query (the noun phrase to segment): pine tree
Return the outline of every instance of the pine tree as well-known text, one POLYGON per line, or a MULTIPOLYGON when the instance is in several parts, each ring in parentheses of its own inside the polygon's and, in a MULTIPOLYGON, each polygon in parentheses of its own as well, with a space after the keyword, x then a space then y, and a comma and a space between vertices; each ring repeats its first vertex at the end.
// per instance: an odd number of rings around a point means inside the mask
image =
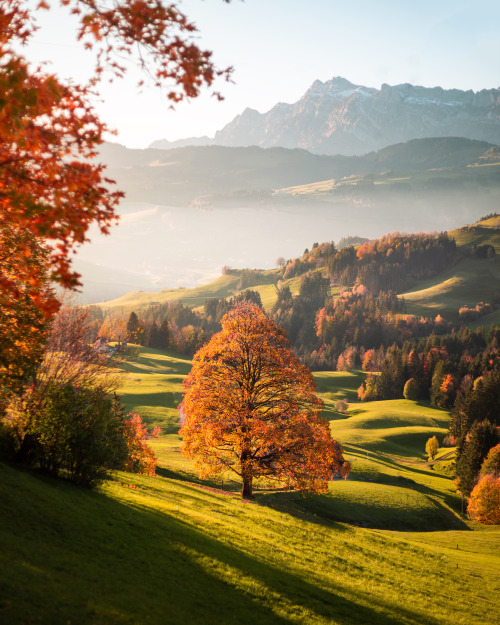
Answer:
POLYGON ((131 311, 127 324, 127 341, 133 343, 139 343, 140 327, 140 323, 136 313, 131 311))
POLYGON ((168 350, 171 345, 170 336, 170 330, 168 320, 166 317, 164 317, 159 328, 158 333, 158 343, 157 345, 158 349, 168 350))

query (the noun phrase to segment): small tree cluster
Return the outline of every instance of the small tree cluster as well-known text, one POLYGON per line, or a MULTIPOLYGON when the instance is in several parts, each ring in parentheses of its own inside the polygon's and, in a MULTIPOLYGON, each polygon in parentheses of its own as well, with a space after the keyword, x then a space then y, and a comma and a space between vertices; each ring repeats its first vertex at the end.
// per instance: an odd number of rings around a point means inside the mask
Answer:
POLYGON ((456 482, 458 489, 463 495, 470 496, 477 481, 481 467, 490 450, 500 442, 500 430, 488 421, 486 420, 482 422, 475 422, 472 427, 469 433, 461 439, 457 448, 456 463, 456 482))
POLYGON ((12 451, 16 460, 39 467, 42 471, 54 475, 68 475, 71 480, 86 487, 93 487, 105 478, 110 470, 121 468, 127 459, 127 449, 123 433, 123 422, 120 410, 113 398, 99 389, 79 388, 70 383, 51 383, 40 389, 27 391, 24 396, 13 401, 8 408, 2 424, 10 437, 12 451))

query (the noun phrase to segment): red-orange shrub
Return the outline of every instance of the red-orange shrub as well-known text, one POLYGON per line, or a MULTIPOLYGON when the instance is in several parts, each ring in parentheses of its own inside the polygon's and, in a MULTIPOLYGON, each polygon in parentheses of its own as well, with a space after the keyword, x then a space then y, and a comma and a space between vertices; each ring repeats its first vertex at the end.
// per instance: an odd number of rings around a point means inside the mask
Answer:
POLYGON ((160 434, 161 430, 157 425, 149 435, 147 426, 142 420, 141 416, 133 413, 129 413, 130 418, 125 421, 124 426, 124 432, 128 450, 128 459, 125 465, 125 470, 131 472, 154 476, 158 460, 153 451, 149 446, 147 442, 148 438, 156 438, 160 434))

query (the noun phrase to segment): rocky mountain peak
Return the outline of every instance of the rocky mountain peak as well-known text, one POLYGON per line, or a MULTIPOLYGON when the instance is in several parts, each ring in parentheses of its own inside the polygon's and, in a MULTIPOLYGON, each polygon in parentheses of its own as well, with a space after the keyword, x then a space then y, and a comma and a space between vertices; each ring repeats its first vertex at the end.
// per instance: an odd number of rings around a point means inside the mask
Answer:
POLYGON ((462 137, 500 144, 500 89, 487 89, 477 92, 454 89, 446 90, 439 86, 430 88, 406 83, 393 86, 384 83, 379 89, 355 84, 339 75, 325 82, 316 80, 296 103, 278 103, 265 113, 248 108, 218 132, 210 143, 224 146, 239 147, 247 146, 301 148, 320 154, 360 155, 394 144, 427 137, 462 137))

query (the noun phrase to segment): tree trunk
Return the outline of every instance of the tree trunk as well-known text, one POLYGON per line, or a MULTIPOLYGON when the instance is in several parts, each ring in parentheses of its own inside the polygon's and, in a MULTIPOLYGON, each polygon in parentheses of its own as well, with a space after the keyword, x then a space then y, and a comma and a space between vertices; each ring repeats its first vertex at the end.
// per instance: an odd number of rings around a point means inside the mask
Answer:
POLYGON ((240 461, 241 463, 241 475, 243 483, 242 490, 242 499, 253 499, 252 488, 253 474, 252 469, 250 465, 249 459, 250 453, 246 450, 244 450, 241 455, 240 461))
POLYGON ((247 474, 243 474, 242 477, 243 481, 242 492, 242 498, 245 499, 251 499, 253 498, 252 489, 252 483, 253 477, 251 473, 247 474))

